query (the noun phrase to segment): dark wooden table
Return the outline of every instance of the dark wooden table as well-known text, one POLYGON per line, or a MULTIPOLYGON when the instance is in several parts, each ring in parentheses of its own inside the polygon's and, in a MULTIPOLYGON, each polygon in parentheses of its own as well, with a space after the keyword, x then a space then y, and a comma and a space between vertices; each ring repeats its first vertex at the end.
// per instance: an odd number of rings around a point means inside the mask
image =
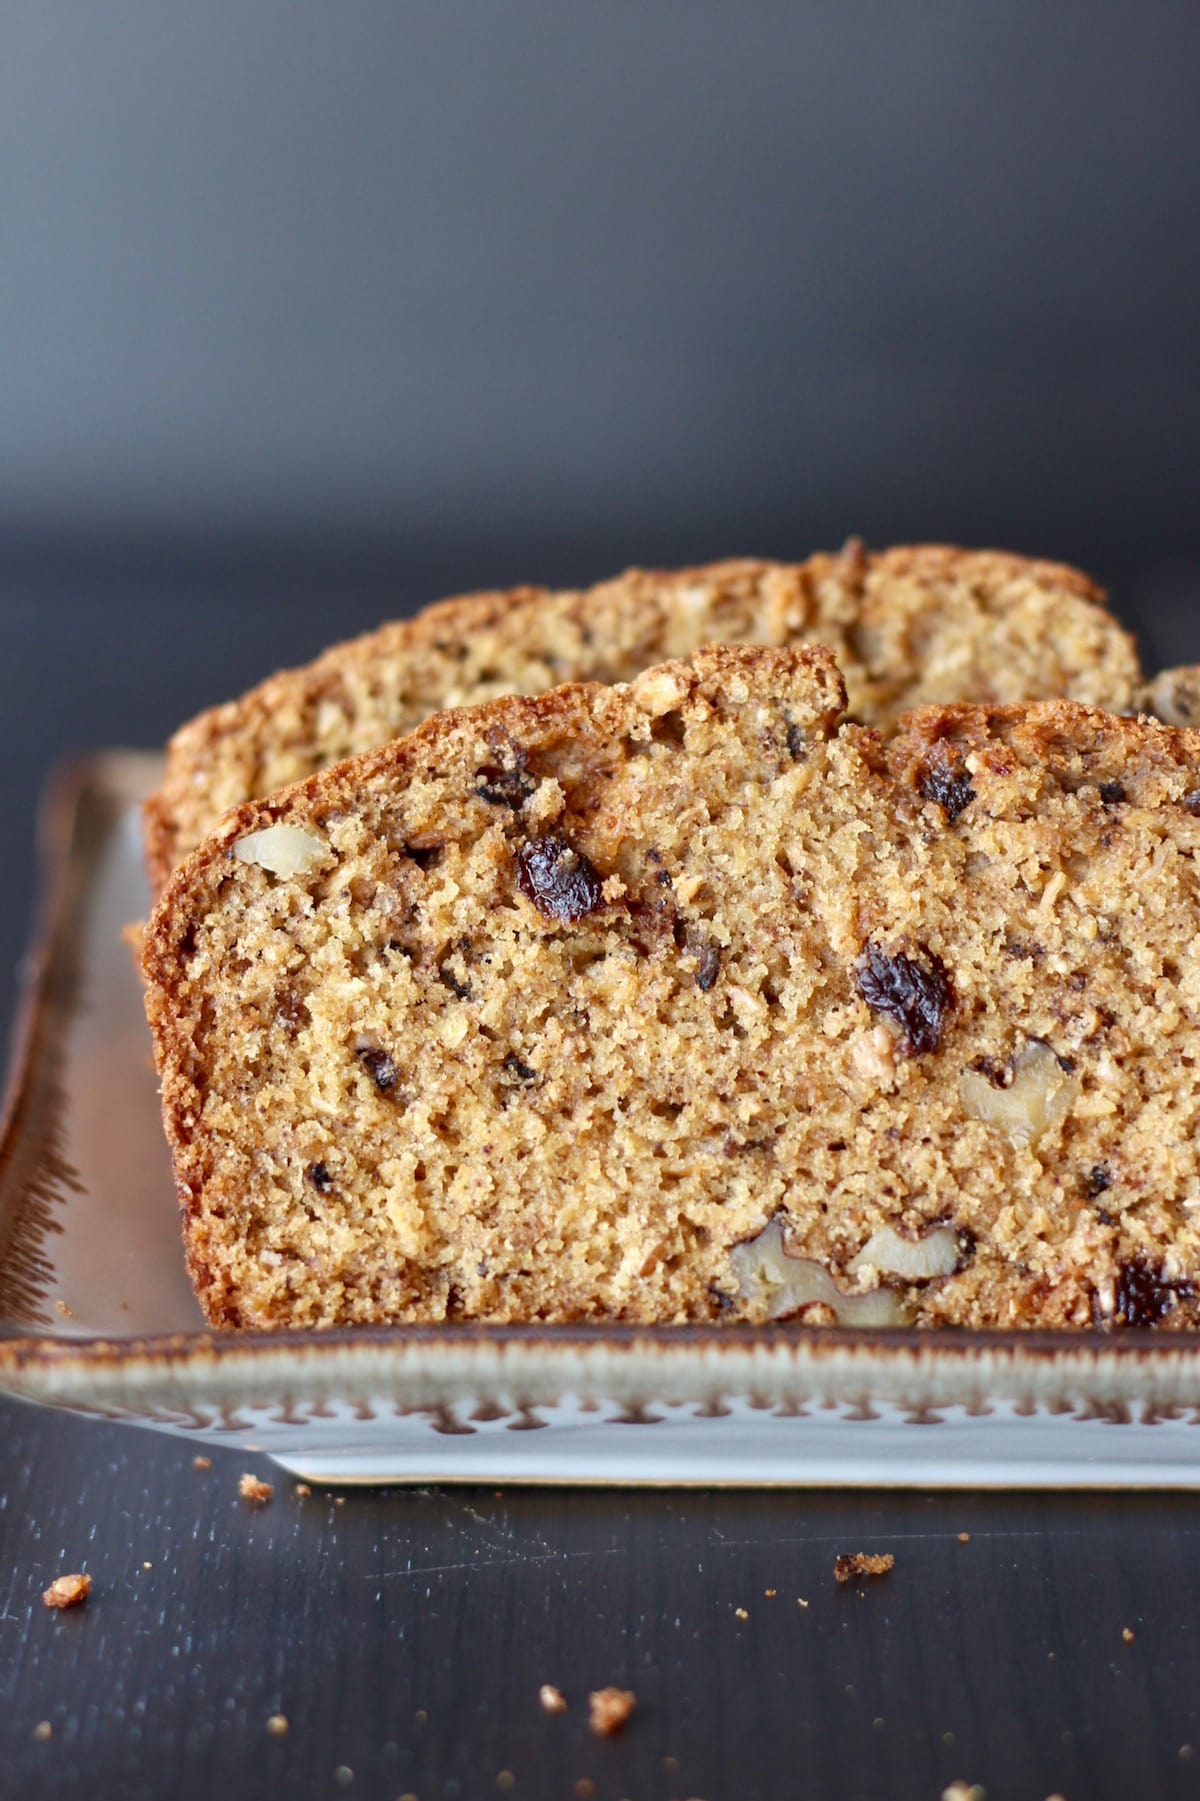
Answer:
MULTIPOLYGON (((1188 1496, 410 1490, 299 1494, 266 1460, 220 1452, 199 1472, 187 1443, 0 1403, 0 1797, 224 1800, 273 1795, 469 1801, 493 1795, 609 1801, 936 1801, 954 1779, 983 1785, 991 1801, 1147 1801, 1200 1794, 1200 1502, 1188 1496), (622 1736, 599 1742, 586 1730, 586 1691, 609 1683, 635 1690, 639 1707, 622 1736), (893 1551, 895 1572, 858 1590, 834 1583, 836 1553, 893 1551), (39 1601, 52 1576, 82 1567, 95 1579, 86 1607, 54 1616, 39 1601), (244 1469, 276 1482, 273 1502, 253 1509, 236 1492, 244 1469), (571 1703, 559 1718, 540 1710, 538 1687, 557 1683, 571 1703)), ((280 579, 253 592, 168 582, 161 572, 82 583, 14 575, 0 587, 0 667, 5 685, 4 863, 0 883, 1 1013, 11 1006, 11 973, 31 902, 33 795, 48 764, 74 747, 157 740, 187 711, 387 610, 368 583, 337 607, 324 587, 280 579)), ((1162 599, 1151 621, 1165 660, 1200 651, 1200 620, 1182 583, 1162 599)))

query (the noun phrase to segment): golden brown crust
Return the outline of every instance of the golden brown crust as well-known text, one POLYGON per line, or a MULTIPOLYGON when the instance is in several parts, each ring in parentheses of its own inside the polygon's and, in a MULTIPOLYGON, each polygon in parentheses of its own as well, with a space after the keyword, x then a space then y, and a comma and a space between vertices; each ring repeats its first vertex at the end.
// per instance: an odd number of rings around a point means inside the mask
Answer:
POLYGON ((1200 736, 1066 702, 921 709, 888 736, 834 721, 845 690, 827 652, 719 644, 616 688, 579 685, 442 714, 402 739, 238 810, 173 876, 145 933, 147 997, 194 1283, 214 1324, 265 1326, 436 1319, 913 1319, 920 1324, 1194 1325, 1200 1315, 1200 901, 1200 736))
POLYGON ((309 666, 276 674, 241 698, 203 713, 172 738, 163 786, 145 809, 145 849, 152 890, 160 891, 174 865, 234 806, 403 733, 436 709, 581 680, 620 681, 709 641, 740 639, 781 646, 811 638, 834 649, 849 684, 851 713, 871 724, 887 724, 903 709, 926 701, 1011 700, 1061 693, 1120 710, 1133 705, 1142 680, 1132 642, 1103 607, 1103 594, 1084 575, 1063 565, 995 551, 966 551, 943 545, 900 547, 870 556, 853 540, 840 555, 818 555, 797 566, 743 558, 673 572, 634 570, 588 590, 555 592, 529 587, 451 599, 327 651, 309 666))

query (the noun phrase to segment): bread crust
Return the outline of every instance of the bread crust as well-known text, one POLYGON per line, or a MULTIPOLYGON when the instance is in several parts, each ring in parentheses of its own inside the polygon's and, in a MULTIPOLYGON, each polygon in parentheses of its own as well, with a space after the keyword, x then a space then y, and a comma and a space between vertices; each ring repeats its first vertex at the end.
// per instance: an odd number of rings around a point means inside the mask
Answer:
POLYGON ((1142 681, 1133 642, 1106 610, 1101 589, 1067 565, 996 551, 972 551, 937 544, 897 547, 871 555, 852 539, 840 554, 820 554, 798 565, 744 558, 671 571, 634 569, 589 589, 556 591, 530 586, 453 598, 329 649, 307 666, 277 673, 236 700, 210 709, 182 727, 169 742, 163 785, 144 808, 145 855, 152 893, 160 892, 177 861, 204 838, 227 809, 406 732, 439 708, 580 680, 625 681, 646 667, 689 654, 705 641, 739 639, 781 646, 811 638, 834 649, 849 683, 851 711, 866 723, 887 725, 906 707, 925 701, 1012 700, 1061 693, 1119 710, 1134 706, 1142 681))

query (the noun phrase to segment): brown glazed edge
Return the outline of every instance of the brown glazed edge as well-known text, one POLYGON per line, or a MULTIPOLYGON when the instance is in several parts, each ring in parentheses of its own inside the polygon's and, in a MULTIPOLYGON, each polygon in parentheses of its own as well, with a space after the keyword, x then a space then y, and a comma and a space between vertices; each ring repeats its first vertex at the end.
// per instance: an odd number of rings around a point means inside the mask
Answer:
POLYGON ((43 1305, 52 1270, 42 1251, 47 1236, 61 1229, 55 1217, 56 1203, 78 1177, 59 1152, 55 1119, 44 1117, 57 1090, 48 1061, 76 980, 73 956, 65 954, 84 872, 76 853, 81 811, 89 789, 105 789, 97 777, 112 760, 112 753, 59 765, 49 773, 38 813, 37 851, 38 887, 32 943, 22 965, 0 1119, 0 1327, 45 1323, 43 1305), (37 1145, 41 1168, 23 1183, 12 1171, 30 1144, 37 1145))

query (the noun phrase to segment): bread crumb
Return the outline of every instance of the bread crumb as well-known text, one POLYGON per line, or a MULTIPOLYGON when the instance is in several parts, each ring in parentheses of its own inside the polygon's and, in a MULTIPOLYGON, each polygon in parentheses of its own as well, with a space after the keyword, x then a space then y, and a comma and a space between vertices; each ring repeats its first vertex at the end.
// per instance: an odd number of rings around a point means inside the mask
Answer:
POLYGON ((341 1507, 345 1505, 345 1497, 341 1495, 335 1497, 334 1506, 341 1507))
POLYGON ((803 1598, 797 1597, 797 1605, 804 1609, 808 1608, 810 1604, 808 1600, 803 1598))
POLYGON ((310 1486, 306 1483, 296 1483, 294 1492, 299 1497, 307 1498, 311 1496, 312 1491, 310 1486))
POLYGON ((552 1684, 542 1684, 539 1690, 539 1702, 542 1709, 549 1714, 560 1714, 567 1710, 567 1701, 561 1690, 552 1684))
POLYGON ((212 1459, 203 1455, 197 1455, 192 1460, 192 1467, 198 1471, 209 1471, 212 1467, 212 1459))
POLYGON ((33 1728, 33 1737, 40 1742, 47 1742, 53 1735, 53 1728, 51 1722, 43 1719, 33 1728))
POLYGON ((957 1780, 949 1785, 943 1792, 942 1801, 986 1801, 986 1791, 981 1785, 957 1780))
POLYGON ((58 1610, 70 1609, 81 1604, 87 1600, 92 1584, 91 1576, 83 1572, 59 1576, 43 1591, 42 1600, 47 1608, 58 1610))
POLYGON ((1135 1632, 1130 1627, 1126 1626, 1122 1630, 1122 1637, 1125 1643, 1132 1643, 1135 1639, 1135 1632))
POLYGON ((266 1722, 266 1730, 274 1737, 285 1737, 289 1730, 289 1721, 285 1715, 278 1713, 269 1716, 266 1722))
POLYGON ((246 1473, 241 1476, 239 1484, 239 1493, 243 1499, 256 1505, 265 1505, 273 1499, 273 1486, 250 1473, 246 1473))
POLYGON ((835 1559, 834 1574, 838 1583, 845 1583, 855 1579, 885 1575, 893 1569, 895 1561, 894 1554, 868 1554, 859 1552, 852 1554, 839 1554, 835 1559))
POLYGON ((734 1610, 736 1618, 742 1621, 748 1620, 750 1616, 747 1610, 743 1607, 739 1607, 734 1610))
POLYGON ((589 1725, 592 1732, 598 1736, 608 1736, 620 1730, 627 1722, 636 1706, 636 1695, 632 1692, 611 1686, 589 1693, 589 1725))
POLYGON ((965 1531, 958 1534, 958 1542, 962 1544, 966 1544, 970 1542, 970 1533, 965 1531))
POLYGON ((764 1598, 775 1598, 777 1594, 777 1590, 773 1588, 764 1589, 764 1598))

